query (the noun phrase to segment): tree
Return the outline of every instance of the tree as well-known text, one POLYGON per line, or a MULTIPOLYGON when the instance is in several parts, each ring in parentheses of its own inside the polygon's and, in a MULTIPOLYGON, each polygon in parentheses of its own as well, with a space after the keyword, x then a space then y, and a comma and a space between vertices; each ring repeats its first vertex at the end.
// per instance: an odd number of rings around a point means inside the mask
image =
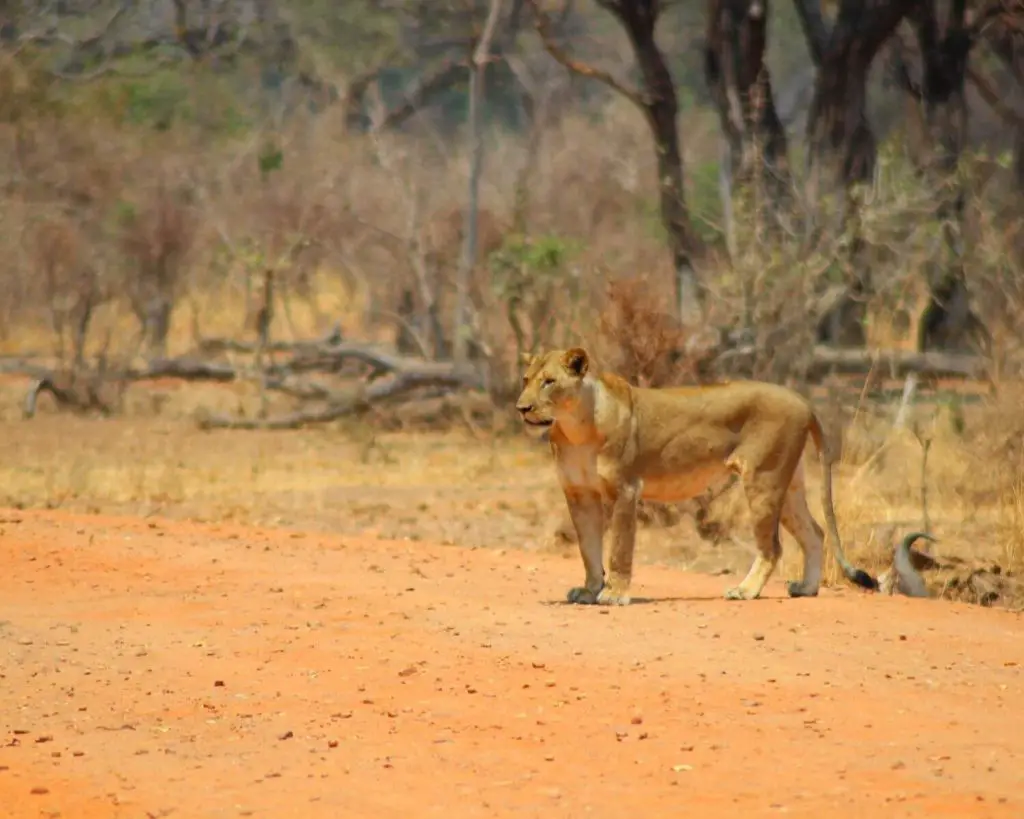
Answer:
POLYGON ((684 173, 678 126, 678 101, 674 82, 663 55, 655 40, 655 29, 664 4, 657 0, 597 0, 598 5, 613 15, 628 36, 642 79, 642 89, 633 88, 604 71, 573 58, 554 35, 550 18, 541 8, 537 0, 528 0, 535 17, 535 25, 548 53, 571 72, 600 81, 633 103, 643 114, 654 140, 658 177, 661 220, 666 231, 675 280, 675 294, 679 319, 685 326, 696 326, 703 318, 703 291, 693 266, 696 238, 693 233, 685 196, 684 173))
POLYGON ((469 92, 468 132, 471 152, 471 163, 468 186, 462 245, 456 280, 455 307, 452 330, 453 348, 453 359, 456 365, 465 365, 468 347, 467 306, 470 274, 477 261, 477 225, 480 177, 482 171, 483 145, 480 118, 480 108, 483 97, 483 84, 492 40, 501 9, 501 0, 490 0, 490 6, 484 27, 473 53, 469 92))
POLYGON ((919 160, 919 171, 934 181, 938 197, 934 213, 941 226, 944 253, 932 260, 927 269, 929 299, 919 324, 918 349, 964 350, 987 343, 987 332, 971 307, 971 296, 965 269, 966 244, 964 230, 965 188, 957 172, 968 134, 968 112, 965 91, 970 55, 983 34, 1000 17, 1024 12, 1024 4, 1017 0, 996 0, 984 4, 969 17, 966 0, 951 0, 944 16, 938 14, 935 2, 920 2, 908 16, 915 32, 921 60, 920 79, 914 79, 905 63, 897 62, 897 74, 902 88, 922 107, 927 131, 929 151, 919 160))
POLYGON ((865 342, 864 325, 867 301, 873 290, 869 266, 863 258, 863 241, 857 228, 858 208, 855 186, 872 180, 877 156, 877 143, 866 114, 868 73, 875 58, 905 16, 916 6, 918 0, 839 0, 835 21, 830 26, 823 16, 819 0, 794 0, 816 71, 814 91, 806 122, 807 158, 806 212, 810 238, 848 233, 850 238, 845 259, 849 278, 818 319, 817 342, 845 346, 860 346, 865 342), (827 231, 819 223, 827 200, 835 205, 835 217, 827 231))
MULTIPOLYGON (((705 78, 720 118, 724 142, 719 174, 726 236, 730 257, 737 257, 733 210, 734 193, 745 190, 753 181, 760 186, 758 201, 764 203, 773 213, 782 206, 790 189, 787 136, 776 109, 770 73, 764 59, 768 40, 768 22, 770 11, 768 0, 708 0, 707 9, 705 55, 705 78)), ((755 218, 761 217, 758 207, 755 218)))

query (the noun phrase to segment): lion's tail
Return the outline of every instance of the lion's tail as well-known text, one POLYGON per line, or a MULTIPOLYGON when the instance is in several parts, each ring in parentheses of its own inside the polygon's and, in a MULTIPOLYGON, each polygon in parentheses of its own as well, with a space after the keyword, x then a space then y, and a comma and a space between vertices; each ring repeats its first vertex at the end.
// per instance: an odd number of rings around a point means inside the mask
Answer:
POLYGON ((821 501, 827 524, 826 537, 830 542, 832 551, 846 579, 852 583, 866 589, 875 590, 879 588, 877 580, 863 570, 854 567, 847 559, 844 553, 839 535, 834 509, 832 491, 832 457, 819 420, 812 412, 811 419, 810 432, 818 452, 822 473, 821 501))

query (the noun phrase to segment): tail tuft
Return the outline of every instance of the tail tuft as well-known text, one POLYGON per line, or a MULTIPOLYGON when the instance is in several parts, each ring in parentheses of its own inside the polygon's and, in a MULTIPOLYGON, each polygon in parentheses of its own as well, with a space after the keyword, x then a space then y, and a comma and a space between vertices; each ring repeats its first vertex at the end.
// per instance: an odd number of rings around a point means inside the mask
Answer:
POLYGON ((877 591, 879 587, 878 581, 865 571, 860 569, 854 569, 846 574, 848 580, 856 585, 869 590, 877 591))

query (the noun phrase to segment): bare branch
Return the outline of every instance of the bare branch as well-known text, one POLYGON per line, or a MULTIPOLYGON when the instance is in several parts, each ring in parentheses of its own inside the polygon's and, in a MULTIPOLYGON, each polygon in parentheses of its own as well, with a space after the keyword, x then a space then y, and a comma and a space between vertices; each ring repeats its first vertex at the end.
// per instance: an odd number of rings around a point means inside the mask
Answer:
POLYGON ((50 72, 55 78, 70 82, 85 83, 107 76, 113 75, 127 79, 139 79, 151 76, 158 70, 176 62, 172 57, 162 57, 143 70, 129 70, 117 64, 109 63, 91 72, 83 74, 70 73, 54 70, 50 72))
POLYGON ((473 55, 473 66, 479 68, 485 65, 489 58, 489 53, 501 7, 501 0, 491 0, 484 28, 479 41, 473 55))
POLYGON ((648 103, 646 96, 640 90, 632 88, 609 73, 590 64, 574 59, 555 39, 551 20, 541 8, 537 0, 527 0, 535 17, 535 27, 548 54, 567 69, 578 75, 598 80, 625 97, 643 110, 648 103))
MULTIPOLYGON (((443 62, 430 71, 420 76, 406 92, 402 101, 397 107, 386 111, 372 123, 374 130, 397 127, 413 116, 427 104, 431 98, 453 86, 465 75, 467 68, 466 62, 461 60, 449 60, 443 62)), ((350 122, 356 115, 359 101, 353 96, 348 103, 350 122)), ((365 93, 370 83, 377 78, 375 73, 371 80, 362 86, 361 93, 365 93)))
POLYGON ((1024 128, 1024 117, 1005 102, 1000 94, 994 88, 991 81, 980 69, 968 66, 967 71, 967 76, 971 81, 980 96, 1005 123, 1024 128))
POLYGON ((991 0, 979 11, 970 11, 970 23, 967 29, 968 36, 973 40, 977 37, 994 22, 998 21, 1004 25, 1017 31, 1022 31, 1021 19, 1024 14, 1024 0, 991 0))

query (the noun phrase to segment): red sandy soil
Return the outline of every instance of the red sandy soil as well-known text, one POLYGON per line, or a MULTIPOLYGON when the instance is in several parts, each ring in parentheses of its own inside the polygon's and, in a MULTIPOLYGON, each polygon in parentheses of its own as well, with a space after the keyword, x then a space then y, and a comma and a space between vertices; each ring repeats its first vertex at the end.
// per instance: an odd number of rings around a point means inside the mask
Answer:
POLYGON ((582 574, 577 558, 252 528, 0 510, 0 717, 0 815, 7 817, 404 817, 757 817, 1024 817, 1024 624, 1017 614, 932 601, 880 598, 851 589, 825 590, 817 600, 787 600, 779 577, 761 602, 727 602, 719 597, 731 578, 698 576, 658 566, 639 566, 633 607, 614 609, 561 605, 564 590, 582 574))

